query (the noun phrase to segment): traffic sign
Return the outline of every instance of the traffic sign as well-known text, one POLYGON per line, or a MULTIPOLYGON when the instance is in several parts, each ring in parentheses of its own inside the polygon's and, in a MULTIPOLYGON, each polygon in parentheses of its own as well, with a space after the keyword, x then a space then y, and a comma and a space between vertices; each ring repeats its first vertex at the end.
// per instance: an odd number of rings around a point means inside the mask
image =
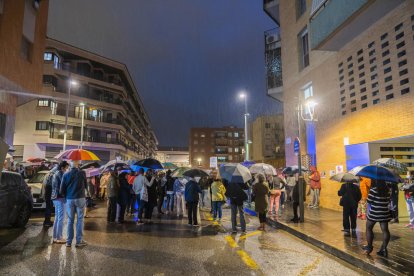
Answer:
POLYGON ((293 147, 294 145, 294 151, 295 155, 298 155, 300 150, 300 141, 298 137, 296 137, 294 141, 293 147))

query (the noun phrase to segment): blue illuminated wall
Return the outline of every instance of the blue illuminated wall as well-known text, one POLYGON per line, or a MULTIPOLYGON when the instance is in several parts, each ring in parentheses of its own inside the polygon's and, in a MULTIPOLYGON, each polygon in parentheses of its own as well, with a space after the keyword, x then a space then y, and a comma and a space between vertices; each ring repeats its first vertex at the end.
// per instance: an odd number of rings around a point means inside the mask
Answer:
POLYGON ((314 122, 306 122, 306 127, 307 147, 307 152, 311 158, 311 165, 316 166, 316 141, 315 130, 315 126, 314 122))
POLYGON ((349 145, 345 146, 346 156, 346 162, 347 170, 350 170, 355 167, 362 165, 366 165, 370 163, 369 152, 369 144, 367 143, 363 143, 359 144, 349 145))

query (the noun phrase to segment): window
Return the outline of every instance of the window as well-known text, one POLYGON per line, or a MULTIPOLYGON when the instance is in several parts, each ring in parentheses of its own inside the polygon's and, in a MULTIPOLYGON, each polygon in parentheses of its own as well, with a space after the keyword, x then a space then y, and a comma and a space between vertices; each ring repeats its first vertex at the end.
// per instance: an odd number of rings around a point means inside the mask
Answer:
POLYGON ((354 74, 354 71, 352 70, 348 72, 348 75, 351 76, 354 74))
POLYGON ((26 37, 22 36, 21 41, 20 50, 20 54, 22 58, 28 61, 31 61, 32 56, 32 44, 26 37))
POLYGON ((390 63, 390 59, 387 59, 383 61, 383 64, 384 66, 390 63))
POLYGON ((410 92, 410 88, 408 87, 406 88, 401 90, 401 95, 402 95, 406 94, 410 92))
POLYGON ((384 57, 390 54, 390 52, 391 51, 387 50, 382 53, 382 57, 384 57))
POLYGON ((399 72, 400 77, 401 76, 406 75, 408 73, 408 69, 405 69, 399 72))
POLYGON ((371 76, 371 80, 373 80, 377 78, 378 76, 376 73, 372 75, 371 76))
POLYGON ((370 59, 370 64, 373 64, 376 60, 375 56, 374 58, 370 59))
POLYGON ((340 95, 343 95, 345 92, 345 90, 341 90, 340 93, 340 95))
POLYGON ((364 64, 363 64, 359 66, 358 69, 359 71, 360 69, 360 71, 364 69, 365 65, 364 67, 364 64))
POLYGON ((406 51, 404 50, 400 52, 397 54, 397 57, 400 58, 406 55, 406 51))
POLYGON ((359 83, 361 86, 365 84, 367 82, 365 80, 361 80, 359 83))
POLYGON ((265 128, 268 129, 270 128, 270 123, 265 123, 265 128))
POLYGON ((368 90, 364 87, 360 89, 360 93, 364 93, 368 90))
POLYGON ((357 53, 358 56, 362 54, 363 53, 363 49, 360 49, 357 53))
POLYGON ((60 66, 59 57, 56 55, 55 54, 53 58, 54 68, 58 69, 60 66))
POLYGON ((45 121, 36 121, 36 130, 48 130, 49 128, 49 122, 45 121))
POLYGON ((239 137, 239 133, 237 132, 235 132, 234 135, 235 138, 238 138, 239 137))
POLYGON ((386 95, 386 100, 388 100, 394 98, 394 96, 391 92, 391 94, 386 95))
POLYGON ((402 32, 396 35, 396 40, 401 39, 403 36, 404 38, 404 32, 402 32))
POLYGON ((367 100, 367 96, 365 95, 361 97, 361 101, 366 100, 367 100))
POLYGON ((379 103, 380 101, 380 99, 374 99, 373 102, 374 105, 379 103))
POLYGON ((342 81, 343 81, 344 77, 343 75, 341 76, 340 76, 339 80, 342 81))
POLYGON ((403 47, 404 45, 405 47, 405 42, 403 41, 401 42, 396 45, 397 49, 399 49, 403 47))
POLYGON ((341 102, 345 101, 345 99, 347 98, 343 97, 341 98, 341 102))
POLYGON ((346 111, 342 111, 342 115, 346 115, 346 111))
POLYGON ((194 147, 193 152, 198 152, 198 150, 199 149, 195 148, 194 147))
POLYGON ((45 52, 44 55, 44 60, 47 61, 51 61, 53 58, 53 54, 49 52, 45 52))
POLYGON ((339 75, 343 74, 343 69, 340 69, 339 71, 339 75))
POLYGON ((384 40, 388 35, 388 33, 384 33, 381 37, 381 40, 384 40))
POLYGON ((373 88, 377 88, 379 86, 378 82, 374 82, 376 83, 372 83, 371 87, 373 88))
POLYGON ((194 137, 198 137, 198 133, 194 133, 194 137))
POLYGON ((206 136, 203 132, 200 136, 201 138, 205 138, 206 136))
POLYGON ((351 85, 350 87, 349 85, 349 90, 351 90, 355 89, 355 85, 351 85))
POLYGON ((361 107, 362 109, 367 107, 367 103, 365 103, 361 105, 361 107))
POLYGON ((354 78, 353 77, 349 79, 349 83, 350 83, 354 82, 354 78))
POLYGON ((341 105, 341 108, 345 108, 346 106, 345 102, 344 104, 341 105))
POLYGON ((0 138, 5 138, 6 128, 6 124, 7 118, 6 114, 2 113, 0 113, 0 138))
POLYGON ((38 106, 41 107, 49 107, 50 101, 47 99, 39 99, 38 102, 38 106))
POLYGON ((193 143, 194 145, 198 145, 198 140, 194 140, 193 143))
POLYGON ((228 148, 228 152, 231 153, 232 153, 233 149, 234 148, 228 148))
POLYGON ((306 0, 296 0, 296 5, 297 19, 305 13, 306 9, 306 0))
POLYGON ((343 62, 342 62, 338 64, 338 68, 341 68, 343 66, 343 62))
POLYGON ((372 42, 368 44, 368 48, 372 48, 375 44, 375 43, 373 40, 372 42))
POLYGON ((234 148, 234 152, 237 153, 239 152, 239 148, 234 148))
POLYGON ((374 72, 377 68, 377 66, 375 65, 369 69, 371 70, 369 71, 374 72))
POLYGON ((350 56, 347 58, 347 62, 350 62, 352 60, 352 56, 350 56))
POLYGON ((365 72, 363 72, 359 74, 359 78, 363 78, 365 76, 365 72))
POLYGON ((371 56, 375 54, 375 49, 374 49, 369 52, 369 56, 371 56))
POLYGON ((400 85, 404 85, 408 83, 409 83, 409 79, 407 77, 406 79, 400 80, 400 85))
POLYGON ((349 103, 354 104, 356 103, 356 100, 353 100, 349 103))
POLYGON ((381 45, 381 47, 382 49, 388 46, 389 46, 389 42, 387 41, 385 42, 381 45))
POLYGON ((377 90, 373 92, 372 95, 373 97, 378 95, 379 93, 379 91, 377 90))
POLYGON ((396 26, 395 26, 394 30, 395 28, 395 32, 399 31, 403 26, 403 23, 401 23, 396 26))
POLYGON ((312 85, 310 85, 306 86, 303 90, 303 95, 305 100, 310 97, 313 96, 313 89, 312 85))
POLYGON ((390 72, 391 72, 391 67, 388 67, 384 69, 384 74, 386 74, 390 72))
POLYGON ((365 58, 361 57, 358 59, 358 63, 362 62, 364 59, 365 58))
POLYGON ((351 63, 348 65, 348 69, 351 69, 353 67, 353 63, 351 63))
POLYGON ((233 133, 232 132, 228 132, 227 135, 228 137, 232 137, 233 135, 233 133))
POLYGON ((388 91, 393 89, 393 85, 388 85, 387 87, 386 85, 385 91, 388 91))
POLYGON ((352 107, 354 108, 351 108, 351 112, 355 112, 357 110, 356 107, 352 107))
POLYGON ((301 52, 300 57, 300 64, 301 69, 305 68, 305 67, 309 66, 309 47, 308 32, 306 27, 300 34, 299 36, 300 42, 300 48, 301 52))
POLYGON ((385 82, 388 82, 392 80, 392 76, 389 76, 385 78, 385 82))
MULTIPOLYGON (((350 97, 355 97, 355 92, 354 92, 350 94, 350 97)), ((352 102, 351 101, 351 103, 352 103, 352 102)))

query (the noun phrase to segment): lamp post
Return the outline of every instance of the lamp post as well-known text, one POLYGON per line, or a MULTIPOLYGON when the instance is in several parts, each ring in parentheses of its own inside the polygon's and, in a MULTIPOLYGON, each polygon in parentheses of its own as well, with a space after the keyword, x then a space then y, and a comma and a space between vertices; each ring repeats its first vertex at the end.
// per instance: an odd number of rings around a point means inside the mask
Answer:
POLYGON ((68 87, 68 92, 66 109, 65 122, 64 134, 63 143, 63 151, 67 150, 66 149, 67 137, 68 119, 69 113, 70 99, 72 86, 76 86, 78 84, 77 82, 73 80, 69 80, 68 87))
POLYGON ((304 195, 305 191, 303 183, 304 183, 304 179, 302 171, 301 148, 300 138, 301 136, 300 125, 301 119, 305 121, 316 121, 315 117, 315 108, 317 104, 310 96, 305 102, 304 105, 300 101, 297 109, 298 131, 298 155, 298 174, 299 196, 300 219, 300 222, 304 222, 304 195), (305 108, 305 116, 303 113, 303 105, 305 108))
POLYGON ((80 103, 80 104, 82 107, 81 125, 81 132, 80 145, 80 149, 84 148, 83 147, 83 143, 84 131, 84 117, 85 105, 84 103, 80 103))
POLYGON ((248 161, 249 159, 249 148, 248 131, 248 117, 249 115, 247 109, 247 95, 244 93, 240 93, 239 96, 240 99, 244 99, 245 107, 244 119, 245 123, 245 157, 245 161, 248 161))

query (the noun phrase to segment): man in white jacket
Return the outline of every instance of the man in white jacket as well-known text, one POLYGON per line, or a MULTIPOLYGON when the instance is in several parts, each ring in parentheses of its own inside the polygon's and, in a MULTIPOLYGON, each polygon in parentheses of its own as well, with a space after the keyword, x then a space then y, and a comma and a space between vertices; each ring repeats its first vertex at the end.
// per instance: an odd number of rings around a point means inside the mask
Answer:
POLYGON ((150 182, 144 175, 144 170, 145 169, 141 168, 139 170, 139 174, 135 179, 133 183, 133 190, 139 200, 138 221, 137 223, 143 223, 143 221, 142 217, 144 209, 147 207, 148 197, 147 187, 151 187, 154 181, 154 176, 152 177, 150 182))

